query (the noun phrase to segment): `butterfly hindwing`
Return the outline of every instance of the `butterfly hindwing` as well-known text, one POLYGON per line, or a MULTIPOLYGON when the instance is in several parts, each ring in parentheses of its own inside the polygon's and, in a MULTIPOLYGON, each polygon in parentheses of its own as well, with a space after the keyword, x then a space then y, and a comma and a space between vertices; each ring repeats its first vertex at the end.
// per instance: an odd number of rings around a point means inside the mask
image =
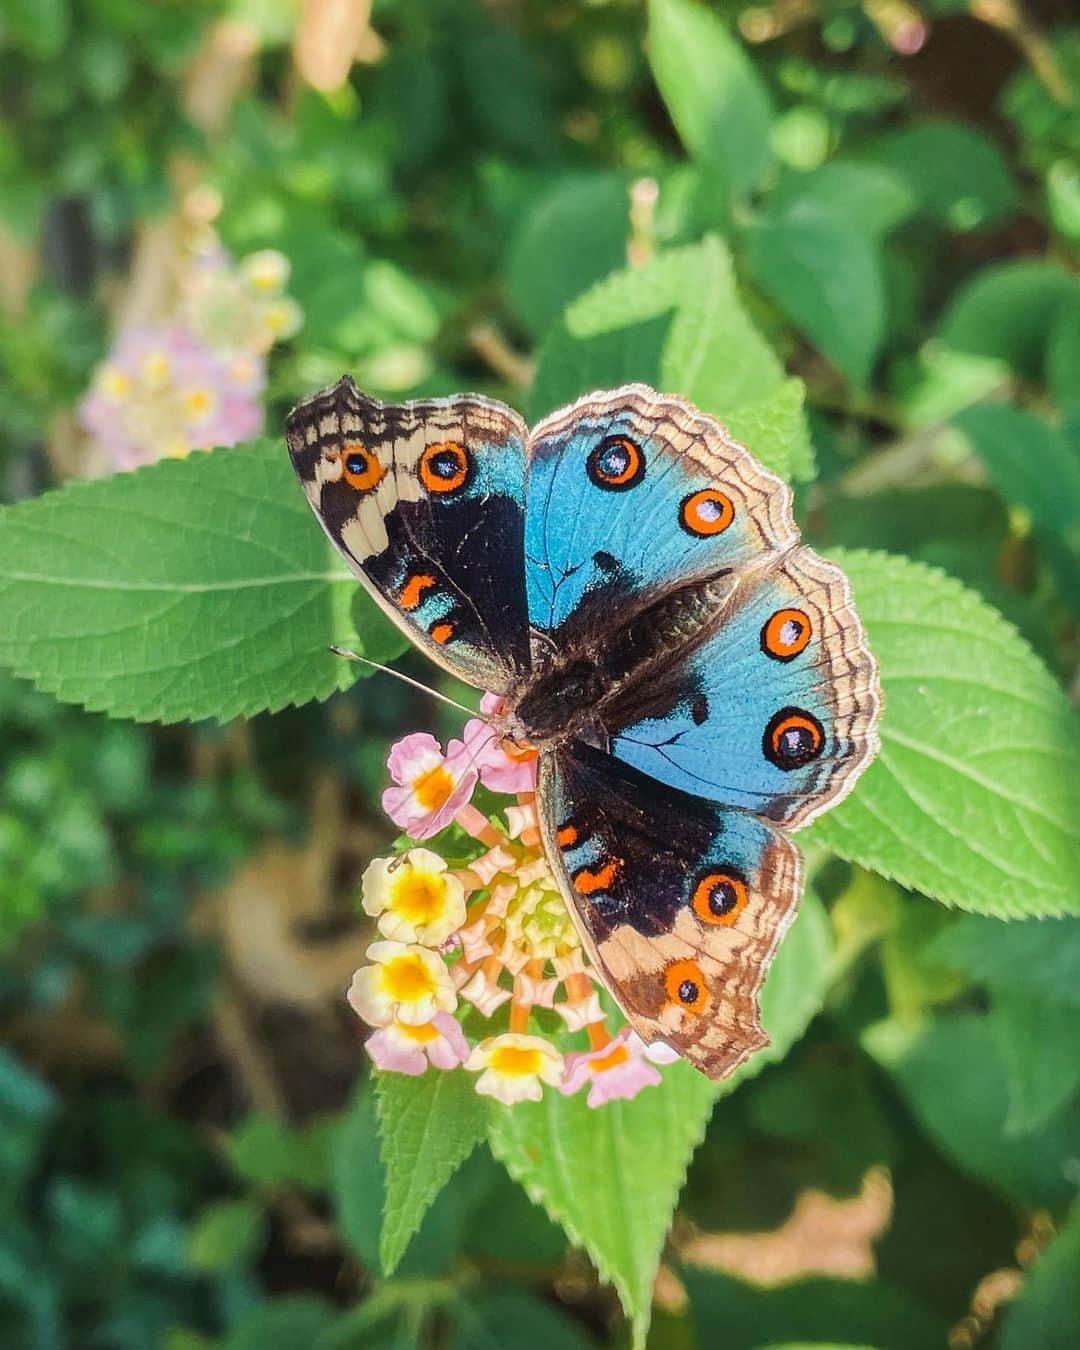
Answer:
POLYGON ((802 859, 791 839, 768 823, 738 810, 715 806, 662 785, 583 743, 571 742, 541 756, 539 795, 544 843, 568 904, 577 915, 591 958, 629 1020, 646 1042, 662 1039, 711 1077, 723 1078, 768 1040, 759 1020, 758 996, 773 954, 795 914, 802 889, 802 859))
POLYGON ((876 719, 880 704, 876 664, 868 648, 844 573, 809 549, 800 546, 767 571, 745 574, 704 641, 648 684, 605 705, 603 719, 609 733, 611 753, 661 782, 794 828, 806 823, 848 791, 878 749, 876 719))
POLYGON ((787 549, 796 541, 789 488, 732 440, 718 423, 681 400, 636 384, 589 395, 536 425, 529 439, 525 550, 529 617, 536 633, 565 644, 595 625, 600 616, 609 624, 691 578, 742 568, 765 553, 787 549))
POLYGON ((363 395, 348 376, 291 412, 286 433, 293 465, 314 511, 332 541, 381 606, 428 655, 468 683, 505 693, 529 664, 529 637, 523 564, 525 443, 528 431, 519 415, 504 405, 477 395, 392 404, 363 395))

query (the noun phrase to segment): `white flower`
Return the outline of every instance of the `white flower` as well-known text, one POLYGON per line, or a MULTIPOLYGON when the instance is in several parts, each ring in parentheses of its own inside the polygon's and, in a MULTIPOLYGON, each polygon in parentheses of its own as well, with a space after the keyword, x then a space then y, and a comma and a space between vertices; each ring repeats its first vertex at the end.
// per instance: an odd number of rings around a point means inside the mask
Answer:
POLYGON ((465 923, 466 909, 463 887, 459 879, 448 871, 446 861, 427 848, 413 848, 399 858, 377 858, 370 863, 362 878, 362 901, 365 912, 378 918, 378 930, 388 939, 438 948, 465 923))
POLYGON ((539 1101, 542 1095, 542 1083, 553 1085, 560 1083, 563 1072, 563 1057, 553 1045, 542 1037, 516 1033, 505 1033, 482 1041, 473 1050, 465 1065, 466 1069, 481 1074, 476 1086, 478 1094, 491 1096, 508 1105, 524 1100, 539 1101))
POLYGON ((355 973, 348 995, 350 1004, 363 1020, 376 1027, 386 1026, 395 1020, 411 1025, 430 1022, 438 1012, 452 1012, 457 1005, 457 996, 446 965, 437 954, 423 947, 392 941, 373 942, 366 954, 374 964, 364 966, 355 973))

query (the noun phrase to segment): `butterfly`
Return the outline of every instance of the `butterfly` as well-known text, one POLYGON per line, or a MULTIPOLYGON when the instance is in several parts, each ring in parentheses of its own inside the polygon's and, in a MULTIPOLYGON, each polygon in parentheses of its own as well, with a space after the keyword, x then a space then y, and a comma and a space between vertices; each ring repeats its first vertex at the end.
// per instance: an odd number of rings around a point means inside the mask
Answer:
POLYGON ((538 751, 537 804, 544 849, 594 966, 644 1042, 662 1040, 712 1078, 724 1077, 769 1040, 759 1018, 759 992, 778 944, 795 915, 804 884, 801 854, 789 834, 846 795, 878 750, 879 677, 844 574, 800 542, 788 486, 691 404, 638 383, 588 395, 530 428, 509 406, 477 394, 390 404, 365 395, 347 375, 291 412, 286 439, 300 484, 328 536, 384 611, 441 667, 503 699, 500 735, 538 751))

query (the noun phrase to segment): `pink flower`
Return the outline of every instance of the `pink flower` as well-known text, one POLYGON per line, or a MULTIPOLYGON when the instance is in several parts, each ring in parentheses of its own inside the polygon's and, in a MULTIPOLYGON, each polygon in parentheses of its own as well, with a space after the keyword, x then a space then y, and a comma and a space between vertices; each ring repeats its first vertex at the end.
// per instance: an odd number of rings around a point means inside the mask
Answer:
POLYGON ((374 1032, 365 1043, 365 1049, 378 1069, 416 1076, 423 1074, 430 1065, 441 1070, 451 1070, 464 1063, 472 1051, 457 1020, 448 1013, 440 1012, 429 1022, 416 1026, 395 1022, 374 1032))
MULTIPOLYGON (((536 786, 537 752, 516 750, 510 743, 501 740, 495 728, 488 723, 477 719, 472 719, 466 724, 463 734, 465 745, 477 765, 481 782, 491 791, 510 794, 535 792, 536 786)), ((500 713, 503 701, 496 695, 486 693, 481 700, 481 711, 488 716, 500 713)))
POLYGON ((104 450, 114 468, 126 469, 167 457, 181 457, 196 449, 233 444, 254 435, 262 425, 263 413, 258 398, 265 381, 265 364, 259 357, 241 384, 236 382, 220 356, 204 344, 182 323, 160 327, 130 329, 121 335, 108 359, 97 369, 93 387, 80 406, 80 419, 104 450))
POLYGON ((632 1031, 627 1025, 614 1038, 602 1046, 587 1052, 572 1052, 565 1057, 565 1069, 560 1088, 564 1095, 572 1095, 589 1083, 587 1106, 596 1108, 616 1099, 632 1099, 645 1087, 658 1085, 661 1081, 660 1072, 645 1059, 640 1038, 635 1037, 636 1045, 631 1041, 632 1031))
POLYGON ((461 741, 450 741, 445 757, 437 740, 429 733, 413 733, 394 743, 388 759, 388 769, 397 786, 386 789, 382 797, 382 806, 391 819, 412 838, 419 840, 430 838, 452 822, 457 814, 471 799, 479 774, 466 747, 461 741))

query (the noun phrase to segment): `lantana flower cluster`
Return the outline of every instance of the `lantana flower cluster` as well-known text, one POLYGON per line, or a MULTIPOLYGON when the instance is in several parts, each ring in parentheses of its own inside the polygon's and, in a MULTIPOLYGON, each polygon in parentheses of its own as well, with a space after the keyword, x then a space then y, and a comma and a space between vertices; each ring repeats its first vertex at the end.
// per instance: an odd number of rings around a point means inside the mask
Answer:
POLYGON ((292 336, 302 323, 299 307, 286 293, 290 265, 285 257, 272 249, 255 253, 236 264, 224 249, 217 244, 188 260, 179 279, 179 300, 175 313, 161 325, 130 328, 120 334, 108 358, 99 366, 79 410, 82 423, 99 444, 111 469, 128 469, 166 457, 184 457, 192 450, 234 444, 257 433, 263 425, 262 394, 265 388, 267 356, 274 343, 292 336))
MULTIPOLYGON (((409 734, 393 746, 387 764, 394 784, 383 793, 383 807, 407 837, 399 854, 373 859, 362 877, 362 908, 376 920, 379 937, 367 948, 367 962, 354 976, 348 998, 357 1015, 372 1028, 365 1047, 378 1069, 408 1074, 462 1070, 476 1075, 475 1091, 508 1104, 540 1100, 545 1088, 569 1095, 584 1090, 592 1108, 660 1083, 659 1065, 676 1056, 663 1046, 647 1047, 626 1023, 612 1029, 575 927, 542 850, 535 803, 536 754, 503 743, 489 721, 473 718, 445 750, 430 733, 409 734), (505 799, 488 815, 473 801, 478 786, 505 799), (440 850, 423 845, 439 836, 440 850)), ((487 717, 499 710, 499 699, 486 694, 480 709, 487 717)))

